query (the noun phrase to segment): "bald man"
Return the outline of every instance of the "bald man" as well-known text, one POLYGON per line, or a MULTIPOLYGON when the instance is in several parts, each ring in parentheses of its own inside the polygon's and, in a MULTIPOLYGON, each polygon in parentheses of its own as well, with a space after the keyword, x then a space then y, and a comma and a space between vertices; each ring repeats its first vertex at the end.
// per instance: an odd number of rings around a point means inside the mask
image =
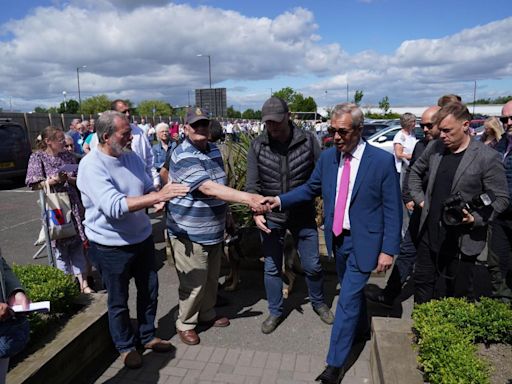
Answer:
MULTIPOLYGON (((422 113, 420 125, 424 133, 424 138, 416 143, 411 158, 409 167, 406 168, 403 180, 402 193, 402 200, 411 214, 408 230, 406 232, 400 246, 400 253, 396 259, 392 272, 388 280, 386 287, 382 289, 375 285, 369 285, 366 290, 366 296, 370 300, 388 307, 392 307, 395 300, 400 294, 403 285, 411 273, 416 257, 416 245, 419 222, 421 215, 421 208, 415 204, 410 194, 408 184, 410 168, 421 155, 430 141, 439 137, 440 132, 437 126, 433 124, 435 113, 442 107, 436 106, 431 106, 422 113)), ((424 189, 427 184, 428 174, 423 181, 424 189)))
MULTIPOLYGON (((511 255, 512 249, 512 202, 505 211, 497 216, 490 224, 491 232, 489 242, 488 268, 491 278, 492 292, 494 297, 507 302, 512 302, 512 259, 511 255)), ((509 196, 512 200, 512 99, 503 106, 500 121, 502 122, 505 133, 495 149, 501 154, 505 168, 506 175, 509 193, 509 196)))

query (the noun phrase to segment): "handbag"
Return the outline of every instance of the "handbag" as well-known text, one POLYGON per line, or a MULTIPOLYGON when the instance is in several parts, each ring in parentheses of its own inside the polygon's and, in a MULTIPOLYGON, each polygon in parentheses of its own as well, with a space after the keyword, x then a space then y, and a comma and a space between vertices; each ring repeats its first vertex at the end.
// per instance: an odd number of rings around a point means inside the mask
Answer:
MULTIPOLYGON (((45 213, 43 219, 47 224, 47 229, 51 240, 55 240, 67 238, 74 236, 77 234, 75 227, 72 220, 72 213, 70 200, 67 192, 51 192, 48 181, 44 181, 45 207, 45 213)), ((45 226, 42 227, 35 245, 40 245, 44 244, 46 240, 45 235, 45 226)))

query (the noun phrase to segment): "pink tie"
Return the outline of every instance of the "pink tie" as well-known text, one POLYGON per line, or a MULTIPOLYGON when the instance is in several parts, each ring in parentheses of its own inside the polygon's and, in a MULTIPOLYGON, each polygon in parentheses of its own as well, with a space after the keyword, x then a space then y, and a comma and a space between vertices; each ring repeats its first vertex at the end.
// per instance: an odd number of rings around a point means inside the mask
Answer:
POLYGON ((344 217, 348 194, 349 189, 350 175, 350 166, 351 154, 344 154, 344 163, 342 173, 339 184, 338 195, 335 206, 334 220, 333 225, 333 232, 335 236, 339 236, 343 232, 343 227, 344 217))

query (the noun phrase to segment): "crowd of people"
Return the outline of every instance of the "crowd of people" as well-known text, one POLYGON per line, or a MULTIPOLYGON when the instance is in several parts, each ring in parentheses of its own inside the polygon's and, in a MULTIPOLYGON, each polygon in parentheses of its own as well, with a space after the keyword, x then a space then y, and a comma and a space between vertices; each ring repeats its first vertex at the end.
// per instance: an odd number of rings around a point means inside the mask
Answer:
POLYGON ((415 284, 414 301, 421 304, 439 296, 462 296, 477 300, 474 296, 474 265, 487 244, 493 297, 512 301, 512 204, 512 100, 503 107, 502 117, 485 120, 485 133, 480 141, 470 135, 471 114, 456 95, 447 95, 423 112, 420 125, 426 136, 419 142, 414 135, 416 116, 407 112, 400 118, 401 130, 394 136, 394 155, 368 144, 362 137, 364 114, 356 104, 345 103, 334 106, 328 124, 302 129, 295 124, 285 101, 276 97, 269 98, 262 107, 262 122, 235 126, 232 122, 211 120, 205 110, 197 107, 188 109, 184 125, 160 123, 154 128, 144 122, 133 124, 128 106, 123 100, 113 100, 111 110, 86 123, 74 119, 68 132, 49 126, 41 134, 37 149, 30 158, 26 182, 31 188, 45 188, 69 194, 76 235, 51 242, 58 269, 75 276, 83 293, 93 293, 90 277, 92 265, 99 272, 108 295, 109 326, 112 339, 127 368, 138 368, 143 364, 139 349, 167 352, 172 348, 170 342, 155 336, 158 283, 152 228, 146 209, 165 210, 166 226, 179 282, 179 311, 175 326, 181 342, 192 346, 201 342, 195 328, 200 324, 221 327, 230 326, 230 319, 217 313, 215 307, 227 217, 231 216, 228 203, 244 204, 252 209, 254 222, 260 231, 264 260, 264 283, 268 305, 268 317, 261 323, 262 334, 271 334, 283 321, 282 266, 285 233, 291 233, 304 270, 310 302, 320 321, 333 326, 325 370, 316 378, 323 383, 340 383, 352 344, 369 336, 369 325, 366 313, 366 298, 391 307, 409 276, 415 284), (254 134, 248 152, 245 192, 227 187, 223 155, 214 141, 222 136, 235 142, 240 131, 254 134), (325 301, 314 199, 319 195, 323 202, 323 228, 329 257, 335 261, 341 291, 334 314, 325 301), (128 285, 133 277, 137 288, 137 329, 131 327, 128 306, 128 285), (383 272, 392 269, 385 288, 364 289, 372 271, 383 272), (326 128, 333 139, 333 147, 322 150, 317 137, 326 128), (438 280, 443 278, 446 288, 442 293, 436 289, 438 280), (403 226, 404 209, 409 222, 403 226), (79 163, 74 169, 64 166, 79 163))

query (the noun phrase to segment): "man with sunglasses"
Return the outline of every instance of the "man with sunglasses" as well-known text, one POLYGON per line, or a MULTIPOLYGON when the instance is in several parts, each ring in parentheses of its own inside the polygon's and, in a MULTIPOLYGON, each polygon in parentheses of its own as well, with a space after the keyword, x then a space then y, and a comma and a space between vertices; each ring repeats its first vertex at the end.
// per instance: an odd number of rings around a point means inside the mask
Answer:
POLYGON ((466 106, 459 102, 452 102, 445 105, 437 112, 434 124, 438 125, 440 133, 440 140, 433 140, 427 147, 420 158, 412 166, 409 179, 410 192, 415 204, 422 207, 419 229, 420 236, 414 273, 415 292, 414 299, 416 303, 424 303, 434 298, 436 281, 442 275, 446 284, 446 296, 471 297, 473 292, 473 272, 476 259, 485 247, 487 235, 487 223, 492 216, 505 210, 508 205, 508 193, 503 165, 497 152, 471 137, 469 131, 471 116, 466 106), (468 202, 487 192, 492 192, 496 198, 489 206, 471 211, 461 208, 460 222, 452 223, 443 216, 448 201, 452 201, 459 194, 461 200, 468 202), (425 189, 424 178, 428 172, 428 182, 425 189))
MULTIPOLYGON (((287 229, 291 233, 296 245, 306 277, 310 300, 315 313, 327 324, 333 324, 334 316, 324 301, 323 286, 323 272, 320 260, 318 245, 318 233, 315 219, 316 215, 314 200, 306 202, 292 210, 281 212, 269 212, 264 215, 254 215, 254 220, 261 233, 264 262, 264 282, 270 314, 261 326, 262 333, 268 334, 274 331, 283 319, 283 288, 282 271, 284 240, 287 229)), ((313 170, 320 153, 318 141, 312 132, 297 128, 291 121, 288 106, 283 99, 274 96, 265 101, 262 108, 262 120, 265 124, 265 131, 253 141, 248 152, 246 190, 250 192, 273 196, 292 190, 307 181, 313 170)))
POLYGON ((316 380, 326 384, 335 384, 340 382, 344 376, 345 366, 354 341, 359 339, 368 337, 369 327, 366 309, 366 302, 363 291, 372 271, 383 272, 391 267, 394 255, 399 253, 402 221, 402 204, 400 200, 399 176, 396 171, 394 157, 383 150, 367 144, 362 138, 364 116, 362 111, 356 104, 344 103, 334 107, 331 113, 331 126, 328 130, 333 136, 334 146, 322 152, 311 176, 306 183, 287 193, 272 198, 266 197, 264 201, 270 203, 272 208, 290 209, 294 205, 311 200, 322 194, 325 218, 325 240, 329 255, 334 254, 340 287, 340 291, 325 369, 316 380))
MULTIPOLYGON (((408 227, 400 246, 400 252, 395 261, 391 274, 387 280, 386 287, 382 289, 373 284, 369 284, 365 291, 366 297, 370 300, 388 307, 392 307, 396 298, 400 295, 403 285, 411 273, 416 257, 416 247, 419 221, 421 213, 421 208, 415 204, 411 196, 408 185, 410 169, 414 163, 421 155, 430 141, 438 138, 440 133, 437 126, 433 122, 435 114, 440 108, 439 106, 431 106, 422 113, 420 126, 424 133, 424 138, 416 143, 410 161, 409 167, 406 168, 403 178, 402 193, 402 200, 411 214, 408 227)), ((423 177, 423 185, 425 189, 428 181, 428 173, 423 177)))
MULTIPOLYGON (((496 216, 490 224, 491 231, 490 232, 488 262, 488 269, 491 276, 492 294, 496 297, 504 301, 512 302, 512 259, 511 255, 512 249, 512 202, 504 212, 496 216)), ((509 197, 512 201, 512 100, 504 105, 502 109, 502 116, 500 117, 505 133, 495 149, 502 155, 502 162, 505 168, 509 194, 509 197)))
POLYGON ((228 317, 218 317, 214 308, 217 297, 218 279, 220 271, 227 206, 226 201, 248 205, 255 211, 266 210, 260 206, 261 196, 239 191, 226 186, 227 181, 221 154, 217 146, 209 141, 209 129, 210 121, 204 109, 197 107, 188 110, 186 117, 186 138, 172 153, 168 161, 169 176, 173 183, 180 182, 190 186, 190 192, 186 195, 172 200, 167 207, 167 226, 177 273, 179 280, 179 313, 176 323, 176 330, 182 342, 189 345, 199 344, 200 340, 195 330, 196 326, 200 324, 217 327, 227 327, 230 323, 228 317))

